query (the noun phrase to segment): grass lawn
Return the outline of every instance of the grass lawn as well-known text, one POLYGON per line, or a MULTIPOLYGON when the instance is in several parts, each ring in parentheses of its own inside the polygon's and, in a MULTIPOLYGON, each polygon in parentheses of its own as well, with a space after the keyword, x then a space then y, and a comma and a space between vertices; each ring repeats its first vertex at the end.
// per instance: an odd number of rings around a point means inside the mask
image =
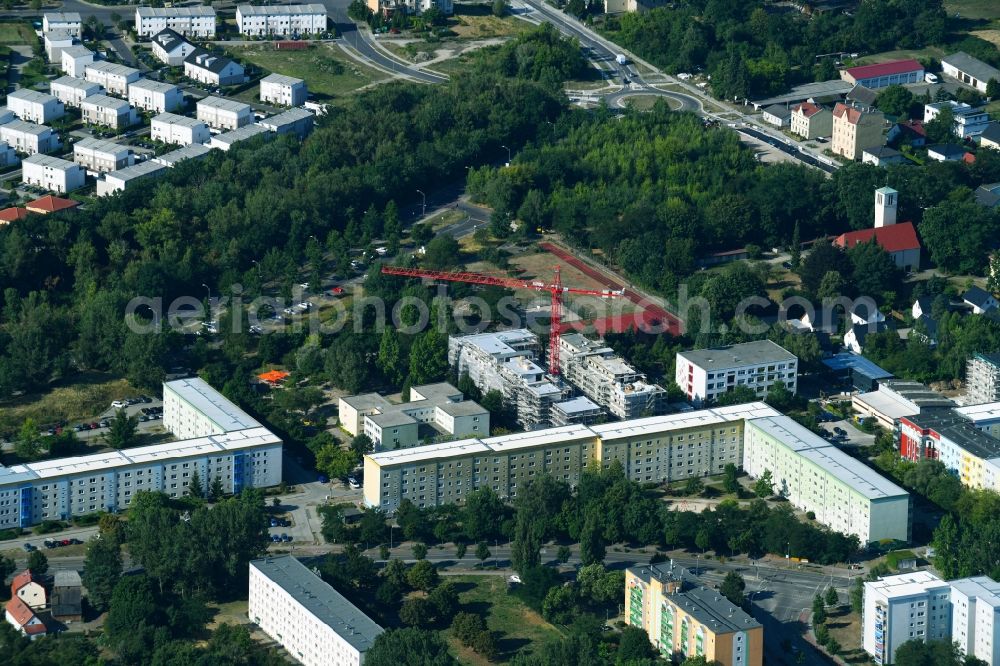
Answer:
MULTIPOLYGON (((448 576, 446 580, 455 584, 458 590, 462 610, 479 613, 485 616, 489 630, 497 637, 497 644, 500 654, 499 660, 506 661, 516 652, 526 648, 531 649, 551 640, 559 640, 562 636, 559 630, 526 605, 517 597, 508 593, 504 576, 448 576)), ((487 666, 489 662, 461 644, 453 635, 450 628, 441 633, 460 663, 487 666)))
POLYGON ((958 12, 963 18, 980 19, 1000 19, 1000 4, 994 0, 946 0, 944 4, 946 10, 951 16, 958 12))
POLYGON ((13 23, 6 23, 0 23, 0 45, 16 45, 25 44, 29 45, 37 42, 37 37, 29 24, 21 22, 13 23))
POLYGON ((851 612, 850 606, 845 604, 834 610, 828 610, 828 617, 826 624, 831 636, 835 638, 841 646, 841 650, 838 655, 848 664, 870 664, 870 658, 860 645, 859 639, 862 633, 861 619, 859 614, 851 612))
MULTIPOLYGON (((334 44, 318 44, 301 51, 280 51, 266 45, 247 47, 229 47, 233 54, 254 64, 267 71, 304 79, 311 93, 321 100, 348 94, 371 83, 386 78, 386 74, 354 62, 334 44)), ((253 88, 245 94, 256 94, 258 88, 253 88)))
POLYGON ((857 60, 853 65, 864 65, 904 59, 935 58, 939 60, 948 55, 948 51, 939 47, 932 47, 921 49, 904 49, 889 51, 862 57, 857 60))
POLYGON ((658 100, 662 100, 667 103, 670 109, 677 110, 680 106, 679 102, 671 98, 666 98, 653 95, 644 95, 638 94, 625 98, 625 104, 631 108, 640 111, 647 111, 652 109, 658 100))
POLYGON ((27 418, 34 418, 40 426, 60 421, 66 421, 71 425, 82 420, 92 420, 109 407, 112 401, 125 397, 135 396, 141 393, 126 381, 95 373, 77 378, 75 382, 59 386, 44 394, 30 394, 0 402, 0 433, 15 433, 27 418))
POLYGON ((996 100, 989 103, 985 107, 991 118, 995 120, 1000 119, 1000 100, 996 100))
POLYGON ((468 39, 478 39, 513 36, 531 29, 532 25, 525 21, 510 15, 498 17, 492 15, 490 4, 456 4, 454 16, 448 21, 448 27, 461 38, 468 39))

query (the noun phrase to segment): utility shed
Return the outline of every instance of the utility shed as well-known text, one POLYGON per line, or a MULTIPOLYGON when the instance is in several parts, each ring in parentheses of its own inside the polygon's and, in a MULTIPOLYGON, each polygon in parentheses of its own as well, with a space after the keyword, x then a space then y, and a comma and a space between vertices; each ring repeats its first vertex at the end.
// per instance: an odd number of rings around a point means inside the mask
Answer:
POLYGON ((60 570, 55 573, 52 593, 50 598, 51 602, 51 610, 53 618, 63 621, 80 621, 82 617, 82 587, 81 578, 78 572, 74 570, 60 570))

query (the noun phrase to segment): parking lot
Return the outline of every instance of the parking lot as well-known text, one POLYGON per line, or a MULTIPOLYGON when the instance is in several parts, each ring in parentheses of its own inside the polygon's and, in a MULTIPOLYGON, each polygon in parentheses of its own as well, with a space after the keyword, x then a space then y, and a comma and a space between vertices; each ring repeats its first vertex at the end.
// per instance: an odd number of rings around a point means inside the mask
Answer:
MULTIPOLYGON (((162 423, 162 401, 148 396, 134 396, 121 399, 120 406, 109 405, 107 409, 97 415, 93 421, 67 425, 66 427, 73 430, 78 438, 85 441, 104 435, 107 431, 111 421, 119 409, 124 409, 129 416, 135 416, 138 421, 137 432, 142 433, 150 433, 165 432, 162 423)), ((48 434, 55 434, 54 430, 48 434)))

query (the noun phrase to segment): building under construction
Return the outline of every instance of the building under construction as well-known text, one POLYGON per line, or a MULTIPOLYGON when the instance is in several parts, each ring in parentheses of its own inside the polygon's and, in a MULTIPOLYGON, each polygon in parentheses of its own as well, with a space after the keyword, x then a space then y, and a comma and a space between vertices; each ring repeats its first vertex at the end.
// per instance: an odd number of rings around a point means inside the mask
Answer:
POLYGON ((639 372, 618 355, 601 340, 591 340, 579 333, 560 335, 560 364, 563 377, 590 399, 619 419, 631 419, 662 414, 666 403, 666 392, 660 385, 648 383, 644 374, 639 372))
POLYGON ((570 400, 573 390, 555 377, 550 377, 536 361, 542 348, 538 337, 526 328, 464 336, 452 336, 449 340, 449 362, 457 371, 459 376, 467 372, 470 378, 481 391, 497 390, 514 410, 519 424, 527 430, 549 426, 556 422, 562 425, 573 423, 591 423, 600 418, 600 408, 589 401, 583 403, 580 399, 570 400))

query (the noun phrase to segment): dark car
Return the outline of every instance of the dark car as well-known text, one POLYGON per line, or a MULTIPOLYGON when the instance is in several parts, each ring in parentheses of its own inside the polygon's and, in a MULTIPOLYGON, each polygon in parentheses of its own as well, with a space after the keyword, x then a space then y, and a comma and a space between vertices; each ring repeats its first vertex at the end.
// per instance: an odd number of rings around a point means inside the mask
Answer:
POLYGON ((29 543, 25 543, 24 545, 23 543, 23 549, 27 552, 32 552, 36 550, 37 550, 37 548, 29 543))
POLYGON ((277 527, 279 523, 277 519, 273 518, 271 518, 269 522, 271 528, 276 527, 277 527))
POLYGON ((325 475, 322 474, 318 475, 317 480, 320 483, 324 483, 324 484, 329 482, 329 478, 325 475))
POLYGON ((281 538, 279 535, 275 534, 276 535, 271 535, 271 540, 272 542, 277 543, 281 542, 281 538))

